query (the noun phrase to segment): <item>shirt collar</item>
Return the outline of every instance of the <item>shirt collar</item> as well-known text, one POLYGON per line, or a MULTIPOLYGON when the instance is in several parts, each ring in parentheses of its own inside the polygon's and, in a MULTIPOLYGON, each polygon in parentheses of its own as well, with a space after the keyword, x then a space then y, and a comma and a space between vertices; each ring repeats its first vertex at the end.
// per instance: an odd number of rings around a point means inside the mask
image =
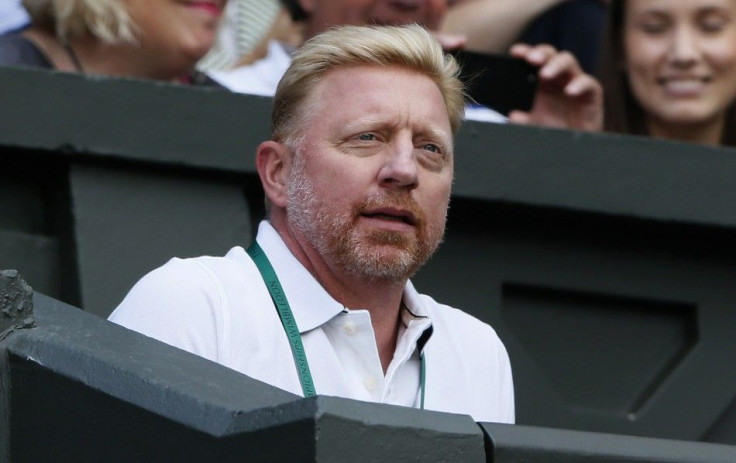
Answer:
MULTIPOLYGON (((288 248, 281 237, 269 222, 264 220, 259 225, 256 239, 268 258, 277 276, 286 296, 300 332, 304 333, 324 324, 345 310, 344 306, 333 298, 329 294, 296 258, 288 248)), ((401 312, 402 320, 407 327, 413 320, 427 321, 425 329, 431 328, 431 321, 425 306, 413 284, 408 281, 403 293, 403 303, 406 309, 401 312)))
POLYGON ((322 325, 344 310, 343 305, 333 299, 319 283, 296 258, 288 248, 278 233, 268 221, 262 221, 259 226, 256 239, 272 265, 286 296, 300 332, 304 333, 322 325))
POLYGON ((419 294, 414 287, 411 281, 408 281, 403 293, 403 302, 409 313, 409 314, 415 318, 429 318, 427 310, 419 294))
POLYGON ((426 308, 419 294, 414 287, 410 280, 408 281, 403 294, 403 307, 401 313, 402 321, 407 328, 413 324, 421 333, 417 340, 417 349, 421 352, 432 334, 433 330, 430 317, 426 308))

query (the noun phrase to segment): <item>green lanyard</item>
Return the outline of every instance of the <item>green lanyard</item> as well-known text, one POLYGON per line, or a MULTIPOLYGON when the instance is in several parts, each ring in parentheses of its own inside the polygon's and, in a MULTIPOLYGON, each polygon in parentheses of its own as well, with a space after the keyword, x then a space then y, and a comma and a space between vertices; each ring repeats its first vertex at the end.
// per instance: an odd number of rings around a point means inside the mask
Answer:
MULTIPOLYGON (((316 396, 316 392, 298 327, 295 320, 286 296, 275 272, 269 260, 255 239, 247 250, 247 251, 259 270, 269 292, 290 344, 293 356, 298 373, 304 397, 316 396)), ((420 371, 420 386, 421 390, 420 403, 420 408, 424 410, 426 365, 424 355, 422 352, 420 371)))
POLYGON ((289 341, 302 388, 304 397, 316 396, 316 392, 301 338, 300 333, 287 299, 274 270, 265 254, 255 240, 247 250, 247 252, 256 264, 268 289, 289 341))

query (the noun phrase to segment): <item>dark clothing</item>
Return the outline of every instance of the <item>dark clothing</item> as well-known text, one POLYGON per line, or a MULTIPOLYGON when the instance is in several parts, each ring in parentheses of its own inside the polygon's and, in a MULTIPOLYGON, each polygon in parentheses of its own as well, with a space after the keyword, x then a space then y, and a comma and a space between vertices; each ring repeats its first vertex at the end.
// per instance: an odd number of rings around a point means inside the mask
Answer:
MULTIPOLYGON (((54 69, 53 65, 43 52, 31 41, 20 34, 20 31, 14 31, 0 36, 0 66, 24 66, 47 69, 54 69)), ((214 87, 224 89, 224 87, 203 73, 195 71, 189 77, 187 85, 198 86, 214 87)))
POLYGON ((584 71, 593 75, 597 74, 597 68, 600 42, 603 32, 606 14, 606 6, 601 0, 573 0, 561 4, 545 12, 532 23, 521 36, 519 41, 531 44, 549 43, 559 50, 566 50, 575 55, 584 71))
POLYGON ((22 36, 19 31, 15 31, 0 36, 0 66, 26 66, 49 69, 53 68, 53 64, 49 60, 34 43, 22 36))
POLYGON ((206 73, 195 71, 191 73, 189 85, 200 87, 210 87, 224 90, 231 91, 210 77, 206 73))

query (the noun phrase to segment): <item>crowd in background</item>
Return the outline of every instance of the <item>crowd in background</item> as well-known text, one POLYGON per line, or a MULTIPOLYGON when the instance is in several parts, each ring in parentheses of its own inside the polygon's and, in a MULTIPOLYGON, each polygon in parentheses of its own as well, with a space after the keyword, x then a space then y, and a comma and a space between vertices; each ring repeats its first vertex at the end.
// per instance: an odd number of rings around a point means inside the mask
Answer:
MULTIPOLYGON (((539 85, 534 106, 528 112, 514 111, 509 116, 509 122, 588 130, 602 130, 717 145, 736 144, 733 103, 736 98, 736 0, 414 0, 402 2, 375 0, 195 0, 188 2, 153 0, 4 0, 0 9, 0 64, 23 65, 80 73, 173 81, 187 84, 221 86, 236 92, 271 95, 291 60, 290 55, 304 41, 335 25, 401 24, 420 23, 431 31, 447 51, 462 48, 488 53, 510 53, 538 68, 539 85)), ((479 119, 501 122, 507 119, 485 108, 479 119)))

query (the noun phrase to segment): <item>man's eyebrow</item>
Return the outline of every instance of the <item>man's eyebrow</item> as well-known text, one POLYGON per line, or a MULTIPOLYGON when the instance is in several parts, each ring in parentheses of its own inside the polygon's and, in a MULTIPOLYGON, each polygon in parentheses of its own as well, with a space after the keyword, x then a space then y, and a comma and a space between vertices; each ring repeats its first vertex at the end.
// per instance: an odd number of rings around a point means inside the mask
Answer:
MULTIPOLYGON (((369 117, 354 119, 348 122, 343 125, 345 131, 372 129, 397 126, 400 122, 395 122, 378 118, 369 117)), ((447 148, 452 148, 453 138, 450 132, 433 125, 428 124, 416 132, 417 135, 433 139, 441 143, 447 148)))
POLYGON ((372 117, 365 117, 363 118, 353 119, 343 125, 347 131, 352 130, 363 129, 367 126, 368 127, 372 127, 389 126, 393 124, 384 120, 372 117))
POLYGON ((433 138, 438 138, 443 139, 448 138, 452 138, 447 131, 433 126, 430 126, 423 130, 419 133, 423 133, 433 138))
POLYGON ((438 128, 432 127, 428 127, 428 128, 419 132, 422 135, 440 141, 447 148, 452 148, 453 137, 450 133, 444 130, 438 128))

